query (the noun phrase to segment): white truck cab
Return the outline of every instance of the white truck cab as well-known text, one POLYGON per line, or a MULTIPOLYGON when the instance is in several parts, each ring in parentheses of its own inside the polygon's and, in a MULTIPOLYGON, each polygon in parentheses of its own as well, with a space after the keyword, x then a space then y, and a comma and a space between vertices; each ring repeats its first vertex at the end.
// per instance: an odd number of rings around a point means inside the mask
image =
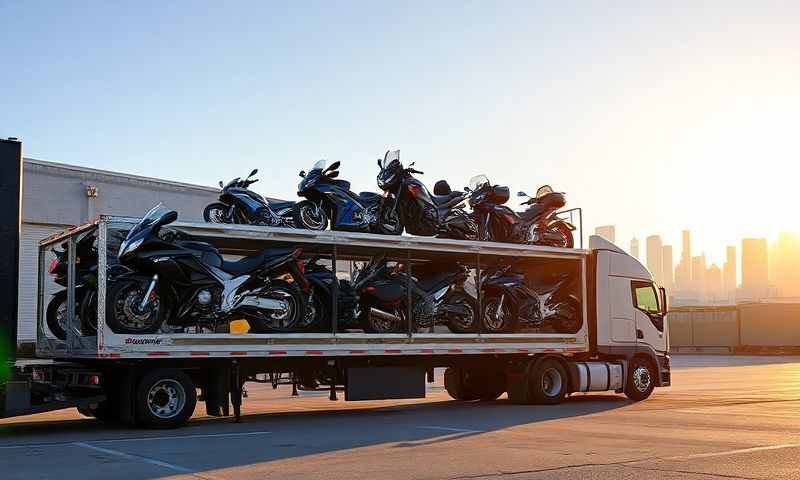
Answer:
POLYGON ((599 354, 627 359, 632 377, 643 389, 651 382, 656 386, 670 386, 667 321, 667 296, 664 288, 656 284, 651 274, 643 264, 612 243, 598 236, 590 236, 590 249, 595 259, 596 322, 595 347, 599 354), (654 371, 658 372, 657 378, 651 378, 647 369, 637 369, 643 362, 649 362, 654 371))

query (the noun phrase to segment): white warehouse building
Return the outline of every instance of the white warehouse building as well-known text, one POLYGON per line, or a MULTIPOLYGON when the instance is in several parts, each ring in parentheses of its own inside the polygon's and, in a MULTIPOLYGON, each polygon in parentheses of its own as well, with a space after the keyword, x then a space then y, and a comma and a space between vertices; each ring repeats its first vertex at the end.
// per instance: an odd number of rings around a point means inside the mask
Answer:
POLYGON ((215 188, 75 166, 25 158, 23 162, 23 221, 21 231, 19 264, 18 343, 29 343, 35 341, 36 331, 38 242, 51 234, 82 223, 103 214, 127 216, 140 216, 159 201, 178 211, 181 221, 202 221, 203 208, 218 198, 219 189, 215 188))

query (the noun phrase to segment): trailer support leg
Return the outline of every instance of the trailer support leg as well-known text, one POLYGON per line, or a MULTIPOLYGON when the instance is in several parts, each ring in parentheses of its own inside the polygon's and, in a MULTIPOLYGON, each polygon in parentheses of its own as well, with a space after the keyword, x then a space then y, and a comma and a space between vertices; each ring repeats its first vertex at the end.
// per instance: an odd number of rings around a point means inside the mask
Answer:
POLYGON ((333 401, 337 401, 337 396, 335 386, 335 380, 332 378, 330 385, 330 391, 329 400, 333 401))
POLYGON ((231 398, 233 407, 235 422, 237 423, 241 423, 242 389, 243 385, 240 376, 240 366, 235 360, 232 365, 231 386, 231 398))

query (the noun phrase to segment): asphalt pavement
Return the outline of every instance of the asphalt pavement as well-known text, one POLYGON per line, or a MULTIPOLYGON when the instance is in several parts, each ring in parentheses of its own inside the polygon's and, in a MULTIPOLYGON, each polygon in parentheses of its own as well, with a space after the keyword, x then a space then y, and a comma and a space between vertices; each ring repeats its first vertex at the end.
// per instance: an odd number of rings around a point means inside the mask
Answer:
POLYGON ((186 427, 169 431, 128 430, 94 421, 69 410, 0 421, 0 479, 139 479, 162 478, 250 479, 478 479, 732 479, 800 479, 800 357, 673 356, 673 387, 657 389, 650 399, 636 404, 616 394, 576 394, 558 406, 526 406, 510 404, 504 397, 494 402, 455 402, 443 391, 439 374, 424 400, 361 402, 328 401, 327 392, 302 392, 299 397, 290 397, 290 387, 250 386, 242 423, 200 415, 200 411, 186 427))

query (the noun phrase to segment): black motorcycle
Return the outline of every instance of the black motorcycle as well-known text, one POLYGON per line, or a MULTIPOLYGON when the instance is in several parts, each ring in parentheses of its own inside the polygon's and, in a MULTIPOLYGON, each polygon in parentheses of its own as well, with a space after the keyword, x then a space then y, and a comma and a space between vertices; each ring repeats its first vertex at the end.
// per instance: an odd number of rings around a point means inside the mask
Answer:
POLYGON ((268 200, 247 187, 259 181, 251 178, 259 172, 256 168, 244 179, 238 177, 223 186, 223 182, 219 182, 221 189, 219 200, 206 206, 203 213, 204 221, 213 223, 246 224, 286 227, 296 227, 294 219, 296 202, 290 201, 268 200))
MULTIPOLYGON (((83 234, 75 245, 75 316, 81 320, 81 329, 75 333, 84 334, 87 329, 85 324, 90 323, 96 332, 96 316, 91 320, 83 313, 87 297, 97 286, 97 257, 96 236, 94 232, 83 234)), ((48 268, 48 273, 52 276, 55 283, 65 288, 55 293, 48 304, 46 311, 46 322, 50 331, 59 339, 65 340, 68 327, 67 303, 68 261, 68 242, 63 242, 60 249, 54 247, 51 252, 55 255, 48 268)))
MULTIPOLYGON (((470 195, 469 201, 477 226, 477 240, 552 246, 570 248, 574 247, 574 238, 572 233, 576 228, 556 215, 557 211, 566 204, 565 195, 559 192, 554 192, 550 186, 545 185, 537 191, 537 195, 522 204, 530 206, 526 211, 516 212, 504 205, 509 199, 509 190, 507 186, 493 185, 485 175, 477 175, 470 180, 470 186, 466 189, 470 195)), ((518 196, 528 196, 523 192, 519 192, 518 196)))
POLYGON ((398 235, 402 233, 403 227, 396 215, 388 216, 384 214, 384 200, 379 194, 371 192, 356 193, 350 190, 350 182, 338 178, 340 162, 335 162, 327 167, 324 159, 314 164, 308 172, 302 171, 298 174, 303 177, 298 186, 298 195, 307 199, 297 203, 295 210, 295 221, 298 227, 314 230, 325 230, 329 222, 332 230, 398 235))
MULTIPOLYGON (((327 333, 331 332, 332 304, 334 274, 331 269, 324 265, 319 264, 320 256, 315 256, 305 262, 304 267, 304 274, 309 283, 304 319, 299 326, 299 330, 306 331, 314 331, 327 333)), ((351 283, 343 279, 338 279, 337 314, 339 328, 356 327, 358 315, 358 297, 351 283)))
POLYGON ((430 328, 435 325, 444 324, 454 333, 465 333, 477 331, 477 302, 473 296, 464 291, 464 284, 469 274, 468 269, 458 264, 433 262, 412 267, 411 277, 406 271, 403 264, 390 265, 382 255, 375 258, 356 275, 355 287, 360 297, 361 319, 366 331, 377 333, 404 333, 408 327, 408 284, 411 289, 412 312, 415 331, 430 328))
POLYGON ((525 274, 513 270, 513 265, 497 265, 486 270, 481 281, 483 308, 483 330, 488 333, 517 332, 521 330, 533 330, 537 332, 556 333, 575 333, 581 326, 578 297, 574 294, 573 282, 568 276, 552 279, 530 289, 525 282, 525 274))
POLYGON ((442 195, 431 194, 423 183, 412 175, 424 173, 414 169, 413 162, 407 167, 403 166, 399 158, 399 150, 391 152, 387 151, 383 159, 378 159, 379 173, 377 177, 377 186, 387 194, 386 207, 390 215, 396 211, 407 232, 414 235, 461 239, 474 239, 476 232, 476 224, 463 208, 467 196, 462 192, 452 192, 442 195))
POLYGON ((205 242, 178 240, 159 234, 160 228, 177 220, 177 213, 159 204, 144 216, 138 224, 130 230, 118 253, 119 263, 132 269, 130 273, 118 277, 110 284, 107 297, 106 321, 113 331, 120 333, 154 333, 160 330, 165 319, 169 319, 169 326, 214 332, 233 318, 246 318, 253 332, 292 331, 304 319, 305 305, 302 289, 308 289, 308 283, 298 265, 301 248, 271 248, 236 261, 225 261, 216 248, 205 242), (287 274, 294 282, 282 279, 287 274))

